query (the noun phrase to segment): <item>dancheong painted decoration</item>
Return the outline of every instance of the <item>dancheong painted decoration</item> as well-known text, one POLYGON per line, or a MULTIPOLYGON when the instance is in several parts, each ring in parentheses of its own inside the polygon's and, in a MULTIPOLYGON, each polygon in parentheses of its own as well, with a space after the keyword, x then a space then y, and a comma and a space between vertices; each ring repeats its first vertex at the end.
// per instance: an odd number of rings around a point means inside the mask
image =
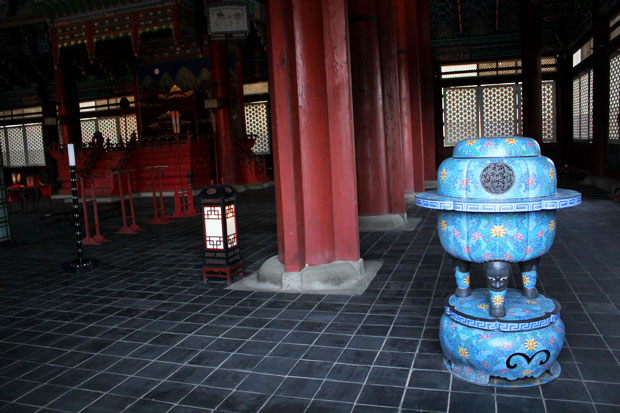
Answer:
POLYGON ((463 140, 456 145, 452 158, 446 159, 438 169, 437 190, 418 194, 416 198, 416 205, 438 210, 437 230, 443 247, 454 258, 457 290, 446 300, 445 311, 440 323, 440 339, 446 360, 446 367, 459 378, 482 385, 507 386, 532 386, 552 380, 560 374, 560 367, 556 360, 564 339, 564 327, 560 317, 560 304, 538 293, 536 286, 539 258, 552 247, 557 225, 555 210, 578 205, 582 196, 576 191, 558 189, 555 166, 551 160, 540 155, 540 147, 534 139, 520 137, 494 137, 463 140), (472 263, 483 263, 488 288, 471 290, 470 268, 472 263), (523 287, 521 291, 507 288, 512 263, 519 263, 523 287))

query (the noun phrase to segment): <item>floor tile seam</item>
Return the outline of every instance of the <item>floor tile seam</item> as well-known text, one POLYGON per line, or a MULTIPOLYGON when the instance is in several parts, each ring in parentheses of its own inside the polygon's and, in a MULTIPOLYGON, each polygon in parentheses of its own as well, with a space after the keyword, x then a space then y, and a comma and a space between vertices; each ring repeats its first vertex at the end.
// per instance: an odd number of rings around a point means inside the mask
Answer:
MULTIPOLYGON (((308 349, 298 358, 296 363, 291 367, 285 375, 277 375, 284 378, 278 386, 265 401, 261 407, 257 410, 259 411, 268 404, 271 399, 276 396, 277 390, 282 386, 286 379, 292 377, 292 378, 309 379, 305 377, 290 376, 290 374, 308 352, 310 349, 319 338, 333 322, 333 318, 317 336, 312 343, 308 345, 308 349)), ((340 309, 334 319, 342 312, 346 304, 340 308, 340 309)), ((313 308, 313 309, 317 307, 326 297, 317 302, 313 308)), ((324 380, 322 380, 321 384, 317 388, 315 394, 317 393, 323 384, 324 380)), ((298 321, 297 325, 304 321, 308 316, 305 317, 305 318, 298 321)), ((271 352, 265 355, 261 361, 268 357, 271 352)), ((284 336, 278 344, 283 343, 283 341, 286 336, 284 336)), ((327 377, 331 371, 331 367, 325 376, 327 377)), ((351 296, 347 301, 347 303, 351 301, 351 296)), ((311 398, 309 405, 312 403, 313 398, 311 398)), ((312 309, 307 312, 309 313, 313 310, 312 309)), ((332 369, 335 363, 335 361, 332 365, 332 369)), ((290 330, 291 332, 296 330, 290 330)), ((274 349, 278 346, 276 345, 274 349)), ((260 362, 256 365, 260 364, 260 362)))
MULTIPOLYGON (((439 281, 439 277, 436 277, 435 282, 435 286, 432 293, 431 298, 430 304, 428 306, 423 327, 422 328, 423 334, 428 322, 428 319, 431 313, 432 309, 432 302, 435 296, 437 285, 439 281)), ((422 340, 420 340, 417 346, 416 351, 410 365, 405 387, 408 388, 413 372, 414 365, 421 346, 422 340)), ((432 234, 426 245, 425 251, 423 257, 427 254, 429 248, 432 244, 437 230, 435 225, 432 234)), ((403 406, 407 393, 406 389, 401 397, 399 405, 399 411, 403 410, 403 406)), ((442 261, 438 270, 438 273, 441 273, 445 260, 445 255, 442 255, 442 261)), ((422 222, 422 227, 426 222, 429 217, 430 213, 427 213, 422 222)), ((423 260, 422 259, 416 268, 416 273, 420 266, 423 260)))
MULTIPOLYGON (((376 350, 376 353, 367 375, 366 376, 359 392, 353 404, 355 406, 357 405, 362 394, 363 390, 368 384, 368 380, 372 371, 372 369, 376 364, 377 359, 385 347, 390 334, 395 324, 395 321, 402 308, 404 304, 404 298, 398 306, 398 310, 394 319, 388 331, 384 337, 380 349, 376 350)), ((377 295, 373 303, 370 308, 374 307, 381 296, 381 293, 386 290, 386 281, 381 289, 377 295)), ((394 265, 391 272, 388 276, 388 280, 392 276, 398 265, 406 254, 402 254, 400 258, 394 265)), ((384 232, 383 236, 378 238, 377 242, 386 235, 384 232)), ((406 391, 407 390, 403 390, 403 398, 406 391)), ((362 322, 368 317, 368 312, 366 316, 362 322)), ((407 385, 408 379, 405 383, 405 387, 407 385)), ((410 282, 408 287, 412 286, 410 282)), ((410 243, 410 246, 413 241, 413 239, 410 243)), ((391 243, 393 244, 395 241, 391 243)))
MULTIPOLYGON (((67 389, 67 390, 45 404, 41 406, 36 405, 32 405, 40 408, 44 408, 59 399, 66 394, 70 392, 73 388, 68 386, 55 385, 53 386, 59 387, 63 387, 67 389)), ((32 389, 27 393, 21 396, 20 399, 31 393, 41 388, 43 386, 48 384, 46 383, 41 383, 40 385, 35 387, 32 389)), ((18 403, 17 400, 20 400, 18 399, 17 399, 13 402, 18 403)))
MULTIPOLYGON (((580 303, 585 313, 585 308, 582 301, 576 294, 576 292, 571 284, 567 282, 572 292, 576 296, 580 303)), ((575 363, 575 367, 583 384, 584 379, 582 372, 577 363, 575 363)), ((584 384, 587 393, 590 399, 591 403, 594 403, 594 399, 587 385, 584 384)), ((569 352, 570 352, 572 359, 576 361, 571 348, 570 344, 566 343, 569 352)), ((591 323, 600 336, 600 332, 590 317, 586 314, 591 323)), ((566 280, 566 277, 561 268, 557 266, 561 273, 566 280)), ((552 255, 551 259, 555 263, 554 257, 552 255)), ((544 396, 541 388, 541 397, 544 397, 544 396)), ((543 399, 543 403, 546 410, 546 404, 543 399)), ((563 245, 563 240, 559 240, 563 245)), ((568 253, 570 254, 570 249, 568 253)), ((610 350, 608 345, 608 350, 610 350)))
MULTIPOLYGON (((153 364, 157 360, 153 360, 141 368, 137 371, 130 375, 124 380, 102 394, 99 398, 95 400, 91 403, 83 408, 80 412, 83 411, 100 399, 104 397, 109 394, 115 395, 117 394, 111 393, 114 389, 130 379, 131 378, 145 378, 154 380, 158 380, 160 383, 155 387, 149 390, 149 392, 153 390, 161 384, 166 382, 168 378, 169 378, 182 368, 189 365, 186 362, 182 364, 178 363, 168 363, 171 364, 177 364, 180 366, 171 372, 165 379, 155 379, 151 377, 137 376, 136 374, 153 364)), ((124 409, 125 410, 142 398, 146 393, 139 398, 138 398, 124 409)), ((193 385, 193 388, 183 397, 185 397, 195 389, 199 385, 193 385)), ((220 363, 224 363, 230 356, 229 356, 220 363)), ((116 373, 107 373, 110 374, 118 374, 116 373)), ((122 397, 128 397, 127 395, 122 397)), ((173 406, 169 410, 175 407, 173 406)), ((92 377, 96 377, 97 373, 96 375, 92 377)))
MULTIPOLYGON (((277 391, 283 384, 286 379, 290 377, 297 378, 296 376, 290 376, 290 374, 309 351, 316 342, 332 323, 334 323, 333 318, 317 336, 313 341, 312 344, 308 345, 308 349, 298 358, 296 363, 289 370, 284 379, 260 408, 259 411, 275 396, 277 391)), ((332 363, 331 361, 332 365, 319 385, 315 391, 308 406, 311 404, 314 399, 314 397, 319 391, 336 364, 337 360, 332 363)), ((334 319, 343 312, 346 305, 346 302, 340 309, 337 313, 334 319)), ((347 342, 339 357, 341 356, 347 346, 353 338, 353 333, 347 342)), ((315 308, 326 298, 324 296, 320 301, 316 303, 315 308)), ((353 297, 352 295, 347 301, 348 304, 353 297)), ((307 315, 305 319, 300 320, 298 324, 307 318, 307 315)), ((308 313, 309 313, 313 310, 309 310, 308 313)), ((303 379, 309 379, 304 377, 303 379)))
MULTIPOLYGON (((604 338, 600 331, 598 327, 586 309, 584 303, 577 293, 572 285, 568 283, 572 292, 577 298, 583 309, 583 311, 596 331, 599 337, 604 338)), ((617 367, 620 363, 620 362, 611 348, 603 338, 603 342, 606 344, 606 349, 611 352, 612 355, 616 360, 617 367)), ((560 268, 560 271, 566 280, 564 272, 560 268)), ((572 254, 569 249, 569 254, 573 255, 572 254)), ((581 371, 580 374, 581 376, 581 371)))

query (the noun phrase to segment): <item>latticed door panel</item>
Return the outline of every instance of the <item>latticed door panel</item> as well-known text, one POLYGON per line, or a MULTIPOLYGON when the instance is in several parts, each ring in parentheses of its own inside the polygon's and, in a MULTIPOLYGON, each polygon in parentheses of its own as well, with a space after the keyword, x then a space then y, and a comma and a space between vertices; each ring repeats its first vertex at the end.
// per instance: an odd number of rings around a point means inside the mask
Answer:
POLYGON ((45 166, 45 153, 42 124, 38 123, 39 124, 31 124, 25 125, 25 129, 27 152, 28 162, 29 166, 45 166))
POLYGON ((6 133, 4 128, 0 126, 0 149, 2 153, 2 159, 3 165, 8 166, 9 166, 8 157, 8 151, 6 143, 6 133))
POLYGON ((515 89, 513 85, 504 85, 500 86, 484 86, 482 89, 482 136, 511 136, 517 134, 516 125, 515 96, 515 89))
POLYGON ((268 102, 257 102, 255 103, 250 103, 245 105, 244 109, 246 125, 246 133, 256 135, 257 137, 252 150, 255 154, 259 155, 270 154, 271 152, 270 146, 269 127, 268 119, 269 113, 268 106, 268 102))
POLYGON ((588 141, 592 141, 593 135, 593 71, 590 71, 589 74, 588 97, 588 120, 587 124, 588 126, 588 141))
POLYGON ((91 143, 93 136, 96 131, 96 122, 94 118, 88 119, 82 119, 80 123, 81 132, 82 138, 82 142, 87 145, 91 143))
POLYGON ((119 142, 118 137, 119 132, 118 121, 117 117, 107 117, 103 118, 97 118, 97 127, 98 131, 102 133, 104 142, 110 142, 113 146, 119 142))
POLYGON ((546 143, 556 141, 555 126, 555 83, 552 81, 542 82, 542 141, 546 143))
POLYGON ((620 143, 620 54, 610 59, 610 81, 609 104, 609 142, 616 143, 620 143))
POLYGON ((461 140, 479 136, 479 124, 477 102, 477 87, 460 87, 444 89, 444 97, 443 101, 444 111, 444 147, 453 146, 461 140))
POLYGON ((515 87, 515 96, 517 110, 515 114, 516 136, 523 136, 523 104, 522 85, 518 84, 513 87, 515 87))
POLYGON ((136 115, 127 115, 119 118, 120 126, 120 131, 123 141, 128 142, 130 139, 132 132, 136 132, 137 135, 137 124, 136 115))
POLYGON ((27 162, 24 144, 23 125, 13 126, 6 127, 7 138, 9 151, 8 155, 10 164, 6 166, 16 167, 23 166, 27 166, 27 162))
POLYGON ((573 117, 572 122, 573 120, 573 140, 580 140, 580 104, 579 106, 580 99, 580 95, 579 91, 580 85, 580 78, 574 78, 573 81, 572 106, 573 117))
POLYGON ((589 78, 588 74, 585 74, 580 77, 579 82, 580 84, 579 89, 579 114, 580 112, 579 120, 580 126, 579 135, 579 139, 587 141, 590 135, 588 130, 589 122, 589 101, 588 97, 589 87, 589 78))
POLYGON ((592 98, 593 76, 592 70, 591 70, 573 79, 573 139, 577 141, 592 141, 592 98))

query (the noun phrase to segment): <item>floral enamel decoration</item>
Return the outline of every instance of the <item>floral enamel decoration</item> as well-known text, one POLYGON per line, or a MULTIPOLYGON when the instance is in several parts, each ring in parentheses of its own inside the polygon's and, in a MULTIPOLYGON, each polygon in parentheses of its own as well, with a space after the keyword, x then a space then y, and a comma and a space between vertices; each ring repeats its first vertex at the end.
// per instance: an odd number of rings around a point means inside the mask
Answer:
POLYGON ((504 297, 503 297, 499 295, 493 295, 491 299, 493 303, 495 306, 499 306, 503 305, 504 301, 504 297))
POLYGON ((505 230, 503 226, 494 225, 491 231, 492 236, 497 237, 504 237, 505 233, 505 230))
POLYGON ((538 345, 538 344, 533 338, 531 338, 527 340, 526 339, 525 346, 528 351, 533 351, 537 349, 538 345))

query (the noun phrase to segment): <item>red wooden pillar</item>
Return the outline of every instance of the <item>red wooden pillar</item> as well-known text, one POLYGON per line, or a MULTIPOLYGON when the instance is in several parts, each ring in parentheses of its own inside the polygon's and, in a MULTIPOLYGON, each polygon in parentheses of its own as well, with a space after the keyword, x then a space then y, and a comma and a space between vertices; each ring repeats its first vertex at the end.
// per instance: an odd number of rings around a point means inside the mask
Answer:
POLYGON ((230 184, 236 184, 238 181, 238 166, 232 120, 230 96, 230 85, 228 65, 228 50, 226 41, 211 41, 209 47, 213 92, 213 96, 220 100, 220 106, 214 110, 215 120, 215 137, 218 177, 223 183, 230 184))
POLYGON ((240 42, 236 46, 236 63, 237 85, 237 90, 239 110, 239 114, 241 126, 241 134, 244 135, 246 134, 245 104, 243 73, 243 65, 242 58, 243 56, 240 42))
POLYGON ((542 146, 542 96, 541 53, 539 14, 538 8, 539 6, 529 1, 521 2, 521 23, 523 86, 522 84, 523 106, 523 134, 536 140, 542 146))
POLYGON ((352 88, 355 130, 355 146, 356 154, 359 207, 359 216, 375 216, 388 214, 390 210, 386 158, 385 129, 382 106, 383 96, 381 77, 381 58, 379 50, 376 0, 357 0, 348 2, 349 20, 352 88))
POLYGON ((77 87, 73 73, 73 67, 72 62, 68 62, 66 57, 61 56, 55 69, 56 102, 58 109, 58 121, 61 140, 64 145, 71 143, 80 144, 82 140, 81 135, 79 111, 79 105, 77 93, 77 87))
POLYGON ((381 63, 381 72, 383 96, 383 110, 385 133, 387 176, 388 191, 389 213, 405 216, 404 177, 401 126, 400 92, 399 83, 399 69, 397 55, 398 46, 396 28, 396 0, 382 0, 377 2, 379 44, 381 63))
POLYGON ((407 39, 409 71, 409 89, 411 105, 411 125, 412 135, 414 179, 414 192, 423 192, 425 188, 424 180, 434 180, 437 172, 433 171, 432 174, 425 174, 424 159, 424 147, 426 143, 424 139, 422 124, 421 86, 419 62, 418 12, 415 4, 415 0, 405 0, 405 9, 407 25, 407 39))
POLYGON ((435 109, 434 101, 433 72, 431 45, 429 0, 415 0, 417 19, 416 23, 418 38, 418 64, 420 80, 419 86, 420 90, 419 105, 420 103, 422 137, 424 141, 424 172, 425 180, 432 180, 436 179, 435 125, 434 113, 435 109))
POLYGON ((610 65, 609 54, 609 17, 605 14, 601 12, 600 2, 593 3, 598 7, 593 16, 594 23, 593 28, 593 92, 592 113, 593 119, 591 169, 592 174, 596 176, 602 176, 605 174, 607 141, 609 134, 609 87, 610 83, 609 76, 610 65))
POLYGON ((398 74, 399 86, 400 108, 401 134, 402 140, 403 172, 405 198, 410 198, 415 192, 414 177, 415 173, 414 168, 413 153, 414 151, 413 146, 410 93, 408 52, 407 39, 407 23, 405 5, 405 0, 396 0, 396 7, 397 54, 398 64, 398 74))
POLYGON ((258 273, 278 277, 284 286, 286 277, 338 261, 359 262, 359 248, 352 110, 351 105, 345 0, 270 0, 268 4, 269 14, 269 83, 270 87, 279 254, 277 261, 269 259, 258 273))

